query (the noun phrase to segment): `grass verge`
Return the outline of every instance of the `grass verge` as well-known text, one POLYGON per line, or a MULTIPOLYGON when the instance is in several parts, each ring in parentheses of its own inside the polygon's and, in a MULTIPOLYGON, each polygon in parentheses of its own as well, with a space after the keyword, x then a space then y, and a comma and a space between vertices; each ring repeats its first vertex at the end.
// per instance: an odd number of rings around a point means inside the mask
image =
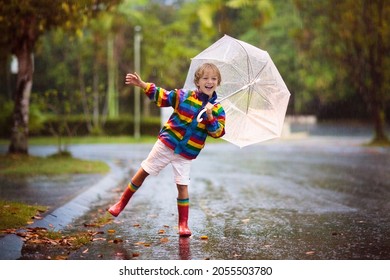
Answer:
POLYGON ((0 155, 0 176, 24 176, 47 175, 47 176, 54 175, 69 174, 106 173, 109 171, 109 167, 105 162, 84 160, 71 157, 41 157, 22 155, 0 155))
MULTIPOLYGON (((109 167, 105 162, 95 161, 83 160, 67 156, 62 156, 40 157, 24 155, 0 155, 0 176, 15 177, 29 177, 39 175, 51 176, 65 174, 106 173, 109 171, 109 167)), ((0 230, 19 228, 28 225, 33 218, 37 219, 40 217, 37 213, 47 211, 47 207, 43 206, 28 205, 23 203, 7 201, 0 201, 0 230)))
POLYGON ((0 200, 0 230, 3 230, 13 228, 19 228, 24 226, 30 223, 32 223, 34 218, 38 218, 40 213, 47 211, 47 207, 38 205, 28 205, 23 203, 0 200))
MULTIPOLYGON (((155 136, 143 136, 138 139, 130 136, 94 136, 72 137, 65 137, 61 138, 61 142, 67 144, 68 146, 76 144, 126 144, 149 143, 154 143, 157 139, 157 135, 155 136)), ((59 138, 55 137, 29 137, 29 145, 58 145, 59 138)), ((4 139, 0 139, 0 145, 9 145, 10 141, 9 139, 4 139)))

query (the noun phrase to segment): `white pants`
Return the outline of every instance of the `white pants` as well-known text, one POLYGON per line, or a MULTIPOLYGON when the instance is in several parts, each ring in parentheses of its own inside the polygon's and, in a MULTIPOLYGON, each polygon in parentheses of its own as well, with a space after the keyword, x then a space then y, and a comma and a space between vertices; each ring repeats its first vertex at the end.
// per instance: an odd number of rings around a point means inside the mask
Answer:
POLYGON ((174 153, 174 151, 169 148, 161 141, 157 140, 151 151, 146 159, 141 163, 141 167, 150 175, 157 176, 163 168, 164 169, 169 163, 172 165, 176 184, 185 185, 189 185, 190 181, 190 174, 191 160, 174 153))

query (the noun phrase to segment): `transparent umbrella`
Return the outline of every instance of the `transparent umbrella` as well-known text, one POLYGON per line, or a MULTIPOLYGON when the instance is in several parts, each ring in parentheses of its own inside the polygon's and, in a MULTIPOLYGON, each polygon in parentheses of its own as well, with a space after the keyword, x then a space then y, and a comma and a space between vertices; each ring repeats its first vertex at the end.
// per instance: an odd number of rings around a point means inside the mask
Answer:
MULTIPOLYGON (((271 58, 267 52, 247 43, 226 35, 220 39, 192 59, 185 83, 184 88, 191 89, 196 88, 193 81, 194 73, 199 66, 206 62, 214 63, 221 70, 222 82, 217 90, 218 98, 226 113, 226 119, 224 139, 240 147, 276 138, 281 136, 290 93, 271 58)), ((205 109, 200 112, 198 119, 204 113, 205 109)))

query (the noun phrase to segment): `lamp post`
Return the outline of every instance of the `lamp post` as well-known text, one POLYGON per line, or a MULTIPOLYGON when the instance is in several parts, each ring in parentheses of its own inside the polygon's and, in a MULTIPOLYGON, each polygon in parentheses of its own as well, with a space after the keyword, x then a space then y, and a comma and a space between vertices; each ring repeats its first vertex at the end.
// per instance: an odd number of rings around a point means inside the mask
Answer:
MULTIPOLYGON (((139 139, 141 135, 140 130, 141 115, 140 110, 141 105, 140 94, 140 88, 135 86, 134 112, 134 137, 135 139, 139 139)), ((134 45, 134 68, 136 73, 140 74, 141 63, 140 60, 140 47, 142 38, 141 31, 141 26, 135 26, 134 45)))

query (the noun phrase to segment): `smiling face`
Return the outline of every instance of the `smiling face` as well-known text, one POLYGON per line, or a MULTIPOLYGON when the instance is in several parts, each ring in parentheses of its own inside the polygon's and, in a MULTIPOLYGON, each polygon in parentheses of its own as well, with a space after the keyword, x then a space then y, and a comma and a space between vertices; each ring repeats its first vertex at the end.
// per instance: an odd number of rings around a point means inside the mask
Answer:
POLYGON ((215 65, 207 63, 203 65, 196 71, 195 76, 194 82, 198 89, 199 90, 210 97, 211 97, 213 93, 220 84, 221 80, 221 76, 219 71, 217 67, 215 65))

